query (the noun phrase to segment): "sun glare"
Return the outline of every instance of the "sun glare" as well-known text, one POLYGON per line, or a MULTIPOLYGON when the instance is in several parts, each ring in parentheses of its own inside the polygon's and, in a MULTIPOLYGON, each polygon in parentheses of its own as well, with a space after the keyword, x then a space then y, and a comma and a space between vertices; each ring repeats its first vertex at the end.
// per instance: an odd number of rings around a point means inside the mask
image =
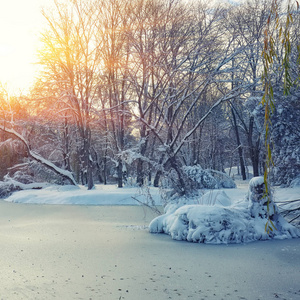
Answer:
POLYGON ((35 56, 39 41, 39 33, 43 25, 43 18, 40 12, 42 6, 48 6, 52 4, 54 0, 10 0, 8 1, 1 1, 0 8, 0 80, 2 84, 6 84, 9 90, 17 93, 21 91, 26 92, 34 80, 35 70, 37 69, 35 56))

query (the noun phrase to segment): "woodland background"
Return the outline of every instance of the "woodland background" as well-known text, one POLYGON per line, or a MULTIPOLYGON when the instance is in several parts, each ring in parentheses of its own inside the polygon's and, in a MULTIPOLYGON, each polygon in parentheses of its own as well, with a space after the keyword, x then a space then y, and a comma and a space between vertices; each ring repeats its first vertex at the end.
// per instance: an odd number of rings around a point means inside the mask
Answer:
MULTIPOLYGON (((12 179, 24 183, 41 182, 83 184, 92 189, 95 183, 116 183, 120 186, 150 184, 171 187, 179 194, 191 193, 194 187, 212 187, 231 184, 224 171, 238 165, 242 179, 248 179, 248 165, 253 171, 253 176, 263 175, 265 158, 264 139, 264 109, 261 103, 263 93, 261 79, 263 69, 262 52, 264 44, 264 32, 271 8, 271 0, 250 0, 237 4, 209 4, 200 0, 191 1, 175 0, 137 0, 131 1, 111 0, 89 1, 74 0, 65 5, 55 0, 55 8, 42 11, 49 26, 40 33, 43 45, 38 54, 41 71, 29 93, 25 95, 10 96, 3 85, 0 92, 0 180, 12 179)), ((282 92, 284 48, 278 37, 275 41, 276 57, 271 69, 275 110, 272 116, 272 146, 274 166, 271 178, 274 185, 289 186, 300 180, 300 92, 297 86, 293 87, 287 97, 282 92)), ((290 45, 300 45, 300 12, 295 10, 290 28, 290 45)), ((292 79, 299 78, 299 65, 297 48, 293 46, 290 57, 290 72, 292 79)), ((269 27, 277 36, 276 25, 271 22, 269 27)), ((283 3, 278 12, 286 11, 283 3)))

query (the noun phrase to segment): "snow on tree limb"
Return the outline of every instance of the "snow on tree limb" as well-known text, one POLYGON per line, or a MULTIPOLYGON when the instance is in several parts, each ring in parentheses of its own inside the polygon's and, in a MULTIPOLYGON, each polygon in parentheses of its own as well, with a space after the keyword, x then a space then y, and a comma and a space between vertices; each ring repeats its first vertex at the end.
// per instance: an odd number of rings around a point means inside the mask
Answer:
POLYGON ((68 180, 72 185, 77 185, 72 173, 69 171, 60 168, 48 160, 47 160, 31 150, 27 140, 20 134, 17 132, 12 128, 10 129, 1 125, 0 126, 0 130, 11 134, 17 138, 26 146, 29 156, 33 159, 45 166, 53 171, 57 174, 68 180))

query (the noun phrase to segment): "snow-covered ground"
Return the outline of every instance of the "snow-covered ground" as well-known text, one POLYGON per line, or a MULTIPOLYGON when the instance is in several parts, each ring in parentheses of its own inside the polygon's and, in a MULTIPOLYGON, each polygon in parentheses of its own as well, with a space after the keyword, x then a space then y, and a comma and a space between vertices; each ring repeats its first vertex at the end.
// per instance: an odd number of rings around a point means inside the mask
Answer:
POLYGON ((150 190, 151 196, 157 205, 160 205, 160 198, 159 189, 142 189, 129 187, 119 188, 114 185, 96 185, 94 190, 88 190, 83 186, 57 186, 53 185, 42 189, 29 189, 13 193, 10 197, 4 199, 9 202, 39 204, 52 204, 85 205, 140 205, 139 201, 146 203, 152 200, 148 198, 150 190))
MULTIPOLYGON (((150 187, 149 189, 130 187, 119 188, 115 185, 96 185, 95 189, 89 191, 83 186, 56 186, 52 185, 43 189, 29 189, 13 193, 10 197, 6 198, 5 201, 19 203, 44 204, 58 204, 81 205, 141 205, 136 199, 142 202, 149 203, 149 192, 156 205, 160 205, 164 202, 161 198, 159 189, 150 187)), ((214 202, 216 195, 222 195, 223 191, 233 203, 244 199, 248 191, 249 181, 237 181, 237 189, 222 189, 213 191, 203 191, 202 194, 207 193, 208 201, 214 202), (210 200, 208 195, 211 194, 210 200)), ((283 201, 296 199, 300 199, 300 186, 292 188, 275 188, 274 197, 276 201, 283 201)), ((194 199, 195 203, 201 204, 201 197, 194 199)))
MULTIPOLYGON (((31 189, 19 191, 14 193, 9 197, 5 199, 5 201, 17 203, 46 204, 58 204, 81 205, 140 205, 140 202, 147 203, 152 200, 148 198, 150 192, 151 197, 156 205, 162 205, 164 201, 161 198, 160 192, 158 188, 143 189, 131 187, 118 188, 116 185, 96 185, 94 189, 89 191, 83 186, 57 186, 53 185, 42 189, 31 189)), ((242 184, 236 189, 215 190, 213 198, 224 191, 233 202, 243 199, 247 192, 248 184, 242 184)), ((195 203, 201 204, 201 197, 194 199, 195 203)), ((293 197, 293 192, 289 191, 291 197, 293 197)), ((207 191, 203 191, 201 194, 207 193, 207 191)))

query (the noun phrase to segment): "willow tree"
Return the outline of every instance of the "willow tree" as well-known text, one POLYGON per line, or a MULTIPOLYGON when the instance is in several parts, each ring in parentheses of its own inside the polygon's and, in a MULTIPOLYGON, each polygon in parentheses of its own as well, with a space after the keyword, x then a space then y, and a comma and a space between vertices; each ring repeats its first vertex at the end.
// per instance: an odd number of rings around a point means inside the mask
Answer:
MULTIPOLYGON (((299 79, 293 80, 291 75, 290 56, 293 46, 291 43, 291 34, 290 36, 293 20, 293 12, 295 9, 299 9, 299 1, 288 1, 286 12, 282 15, 280 10, 279 1, 272 0, 271 12, 266 24, 264 44, 264 48, 262 52, 263 62, 263 67, 262 82, 264 93, 261 104, 263 104, 265 111, 265 120, 264 124, 265 132, 265 143, 266 159, 264 171, 265 196, 268 200, 268 205, 271 201, 270 196, 270 186, 269 177, 273 166, 272 151, 272 145, 271 130, 272 126, 271 117, 275 109, 274 92, 272 77, 272 68, 277 57, 276 48, 276 43, 279 39, 283 46, 283 58, 281 64, 281 70, 283 73, 283 93, 287 96, 290 92, 290 90, 299 79), (275 28, 272 28, 272 24, 275 24, 275 28)), ((275 227, 270 217, 266 227, 267 232, 272 231, 275 227)), ((300 64, 300 45, 296 45, 298 52, 298 64, 300 64)))

